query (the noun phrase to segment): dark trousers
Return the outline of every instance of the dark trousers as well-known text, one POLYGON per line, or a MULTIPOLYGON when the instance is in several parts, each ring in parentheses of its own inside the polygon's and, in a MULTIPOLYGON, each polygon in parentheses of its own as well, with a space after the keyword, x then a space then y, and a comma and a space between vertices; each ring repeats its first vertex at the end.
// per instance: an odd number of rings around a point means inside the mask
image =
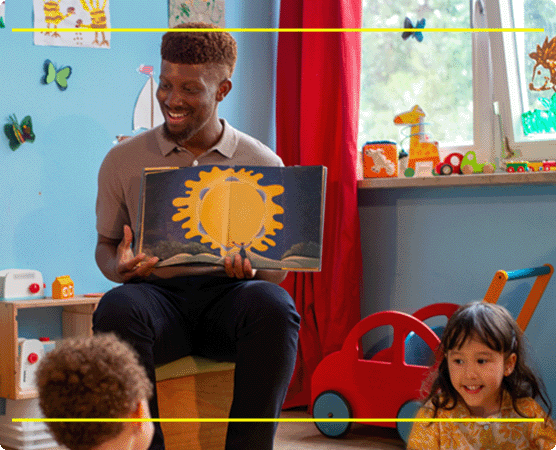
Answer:
MULTIPOLYGON (((255 280, 238 280, 226 277, 196 276, 149 282, 129 283, 116 287, 103 296, 93 316, 93 332, 113 332, 131 344, 136 350, 155 388, 155 366, 192 354, 235 362, 234 395, 229 418, 278 418, 295 365, 300 317, 290 296, 284 289, 273 283, 255 280)), ((277 423, 241 422, 229 423, 225 450, 271 450, 277 423)), ((150 450, 164 450, 164 444, 160 424, 155 422, 155 434, 150 450)), ((152 417, 159 417, 155 390, 150 406, 152 417)))

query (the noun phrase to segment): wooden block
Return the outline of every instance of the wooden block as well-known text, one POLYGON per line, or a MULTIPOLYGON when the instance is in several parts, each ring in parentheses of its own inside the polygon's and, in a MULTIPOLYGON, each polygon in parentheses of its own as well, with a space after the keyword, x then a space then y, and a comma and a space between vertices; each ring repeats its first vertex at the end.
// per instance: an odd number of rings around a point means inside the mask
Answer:
MULTIPOLYGON (((178 378, 167 379, 157 382, 157 390, 160 418, 228 418, 233 394, 233 383, 234 369, 222 371, 201 373, 178 378)), ((189 422, 163 422, 161 426, 163 431, 167 450, 220 450, 224 448, 227 426, 226 422, 211 423, 189 422)))

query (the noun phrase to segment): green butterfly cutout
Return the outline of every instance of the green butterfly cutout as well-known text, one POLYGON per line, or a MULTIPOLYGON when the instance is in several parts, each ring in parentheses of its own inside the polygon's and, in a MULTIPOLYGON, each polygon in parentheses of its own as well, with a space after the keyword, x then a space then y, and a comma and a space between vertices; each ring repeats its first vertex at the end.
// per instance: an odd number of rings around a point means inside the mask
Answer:
POLYGON ((25 142, 34 142, 35 138, 35 134, 33 133, 31 117, 26 115, 19 125, 15 114, 9 117, 9 122, 4 125, 4 131, 9 140, 9 146, 14 152, 18 147, 25 142))
POLYGON ((60 90, 66 90, 68 86, 67 80, 70 76, 72 72, 71 66, 66 66, 57 71, 54 65, 50 60, 46 60, 44 64, 45 75, 43 79, 43 83, 48 84, 55 81, 58 86, 60 90))

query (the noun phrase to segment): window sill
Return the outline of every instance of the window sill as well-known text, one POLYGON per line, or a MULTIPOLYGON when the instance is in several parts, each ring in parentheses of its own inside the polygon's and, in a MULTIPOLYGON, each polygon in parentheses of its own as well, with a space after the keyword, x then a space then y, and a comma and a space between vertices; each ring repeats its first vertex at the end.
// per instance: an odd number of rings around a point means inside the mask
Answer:
POLYGON ((445 176, 413 177, 366 178, 358 181, 358 189, 380 189, 413 188, 448 187, 459 186, 485 186, 508 185, 531 184, 556 184, 556 171, 546 172, 508 173, 504 172, 489 174, 455 175, 445 176))

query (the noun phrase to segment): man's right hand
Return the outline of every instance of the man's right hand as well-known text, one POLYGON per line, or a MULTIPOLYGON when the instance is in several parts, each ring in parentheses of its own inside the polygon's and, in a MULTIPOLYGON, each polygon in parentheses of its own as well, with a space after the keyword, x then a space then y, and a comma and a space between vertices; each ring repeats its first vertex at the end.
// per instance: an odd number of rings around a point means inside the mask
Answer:
POLYGON ((128 225, 124 225, 124 238, 119 242, 115 240, 99 235, 96 250, 96 258, 98 266, 106 277, 113 281, 117 282, 124 283, 136 278, 144 278, 150 275, 159 259, 156 257, 147 257, 143 252, 135 256, 132 250, 131 245, 133 238, 133 233, 131 229, 128 225))

